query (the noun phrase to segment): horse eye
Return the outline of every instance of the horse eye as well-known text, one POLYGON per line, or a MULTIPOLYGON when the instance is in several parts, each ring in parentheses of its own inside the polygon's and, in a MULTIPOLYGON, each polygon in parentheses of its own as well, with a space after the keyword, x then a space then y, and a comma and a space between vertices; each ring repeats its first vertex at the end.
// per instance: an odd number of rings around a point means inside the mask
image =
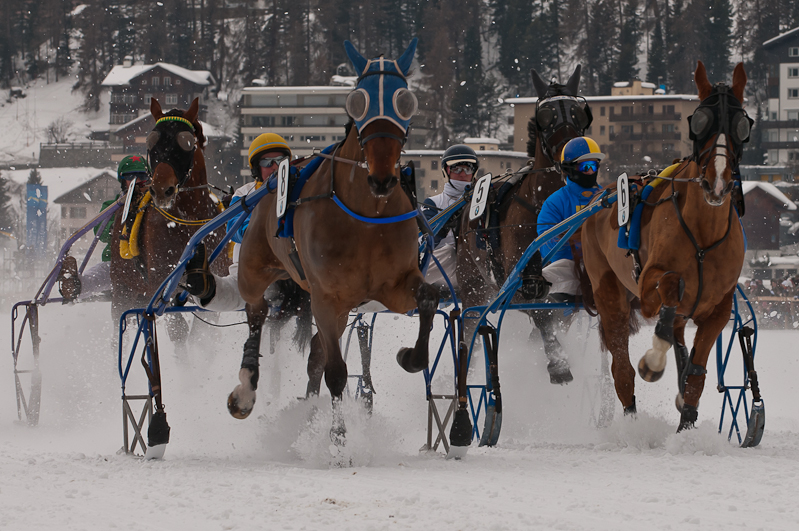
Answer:
POLYGON ((750 123, 747 117, 742 113, 738 113, 733 120, 735 134, 738 142, 742 143, 749 139, 750 132, 750 123))
POLYGON ((160 137, 160 131, 152 131, 148 136, 146 140, 147 150, 153 150, 158 141, 160 137))
POLYGON ((577 125, 579 129, 585 129, 588 124, 588 119, 586 114, 582 107, 578 106, 571 106, 571 115, 573 122, 577 125))
POLYGON ((353 120, 359 121, 365 118, 369 105, 369 97, 367 92, 363 89, 358 89, 348 94, 345 106, 345 110, 353 120))
POLYGON ((555 110, 548 106, 542 107, 537 111, 537 120, 540 128, 545 129, 552 124, 555 118, 555 110))
POLYGON ((177 134, 176 139, 179 147, 185 151, 189 151, 193 149, 195 140, 194 135, 190 132, 184 131, 177 134))
POLYGON ((418 101, 415 95, 410 90, 402 88, 394 93, 394 109, 400 119, 404 120, 408 120, 415 114, 418 109, 418 101))
POLYGON ((700 108, 695 111, 695 112, 691 120, 691 130, 696 137, 700 138, 706 134, 709 128, 713 118, 711 113, 708 109, 700 108))

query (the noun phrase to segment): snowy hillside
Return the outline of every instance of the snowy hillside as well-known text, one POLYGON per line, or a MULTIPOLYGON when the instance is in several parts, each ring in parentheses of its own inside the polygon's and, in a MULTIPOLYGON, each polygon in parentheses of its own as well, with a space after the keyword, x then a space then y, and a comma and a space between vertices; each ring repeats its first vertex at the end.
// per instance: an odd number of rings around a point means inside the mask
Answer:
POLYGON ((8 92, 4 91, 4 97, 0 102, 0 163, 15 163, 38 162, 39 144, 48 142, 46 128, 55 121, 61 119, 71 123, 69 137, 70 141, 79 142, 89 141, 88 136, 91 130, 108 130, 109 91, 102 91, 100 111, 96 113, 82 113, 79 109, 83 101, 83 94, 79 91, 73 92, 75 78, 70 76, 48 84, 45 78, 40 78, 22 88, 27 96, 23 98, 7 98, 8 92))

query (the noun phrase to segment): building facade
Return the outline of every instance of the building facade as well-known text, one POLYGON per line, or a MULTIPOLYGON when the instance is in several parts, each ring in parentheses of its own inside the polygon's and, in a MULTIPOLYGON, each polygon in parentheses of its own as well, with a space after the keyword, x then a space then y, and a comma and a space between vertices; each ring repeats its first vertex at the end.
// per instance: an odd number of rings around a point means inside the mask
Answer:
POLYGON ((763 43, 768 59, 768 108, 766 114, 758 125, 761 131, 762 148, 767 154, 768 165, 788 164, 794 166, 799 165, 799 28, 795 28, 763 43))
MULTIPOLYGON (((585 98, 593 113, 593 122, 585 134, 596 140, 602 152, 608 156, 605 167, 631 169, 635 171, 649 167, 662 167, 671 163, 673 159, 687 156, 692 153, 692 143, 689 138, 687 116, 693 113, 699 103, 697 95, 657 94, 653 83, 630 82, 616 83, 610 96, 590 96, 585 98)), ((537 97, 522 97, 505 100, 514 107, 514 125, 513 146, 515 151, 526 151, 528 121, 535 116, 537 97)))
MULTIPOLYGON (((61 211, 59 242, 63 242, 80 229, 90 220, 100 213, 100 209, 103 202, 113 199, 121 192, 120 184, 115 176, 107 172, 103 172, 87 182, 56 198, 53 203, 59 206, 61 211)), ((72 248, 76 251, 87 251, 95 235, 90 231, 74 244, 72 248)))
MULTIPOLYGON (((149 112, 151 99, 155 97, 164 110, 175 108, 186 109, 195 98, 200 98, 201 103, 208 97, 208 90, 214 80, 211 72, 190 70, 167 63, 158 63, 151 65, 134 65, 127 57, 124 64, 115 66, 102 82, 102 86, 111 88, 110 105, 109 130, 114 141, 113 133, 122 126, 149 112)), ((200 119, 205 119, 205 105, 200 105, 200 119)))

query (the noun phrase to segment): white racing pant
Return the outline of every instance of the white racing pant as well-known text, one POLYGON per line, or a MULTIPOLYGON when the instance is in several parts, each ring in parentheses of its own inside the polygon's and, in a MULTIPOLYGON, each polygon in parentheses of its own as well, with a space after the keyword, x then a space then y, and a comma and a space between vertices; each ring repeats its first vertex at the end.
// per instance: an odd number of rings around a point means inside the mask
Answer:
MULTIPOLYGON (((455 246, 447 243, 441 243, 433 252, 433 256, 440 262, 441 266, 454 287, 458 287, 456 272, 457 260, 455 246)), ((425 279, 426 282, 434 285, 443 286, 447 285, 444 277, 435 262, 431 258, 425 279)))
POLYGON ((550 293, 565 293, 571 295, 576 295, 580 293, 580 280, 575 271, 575 264, 573 260, 569 259, 560 259, 543 268, 543 275, 546 280, 552 284, 550 288, 550 293))

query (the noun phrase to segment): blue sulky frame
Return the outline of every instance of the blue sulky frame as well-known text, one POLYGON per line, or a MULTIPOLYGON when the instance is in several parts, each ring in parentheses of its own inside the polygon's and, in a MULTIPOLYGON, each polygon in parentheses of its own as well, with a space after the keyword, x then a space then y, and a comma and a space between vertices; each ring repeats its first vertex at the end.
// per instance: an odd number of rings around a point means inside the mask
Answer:
POLYGON ((79 267, 79 274, 84 271, 99 241, 100 236, 124 201, 124 194, 115 202, 88 222, 71 236, 63 245, 52 269, 32 299, 18 302, 13 305, 11 312, 11 342, 14 371, 17 409, 19 422, 24 420, 29 426, 36 426, 39 421, 41 404, 42 376, 39 365, 40 345, 41 339, 38 332, 39 326, 39 308, 49 303, 63 302, 63 298, 50 296, 59 274, 64 260, 73 244, 92 229, 99 227, 79 267), (32 367, 23 369, 19 367, 22 344, 26 324, 29 325, 32 349, 32 367), (22 375, 30 374, 30 390, 26 398, 25 388, 22 375), (19 308, 25 306, 25 313, 18 329, 16 321, 19 316, 19 308))

